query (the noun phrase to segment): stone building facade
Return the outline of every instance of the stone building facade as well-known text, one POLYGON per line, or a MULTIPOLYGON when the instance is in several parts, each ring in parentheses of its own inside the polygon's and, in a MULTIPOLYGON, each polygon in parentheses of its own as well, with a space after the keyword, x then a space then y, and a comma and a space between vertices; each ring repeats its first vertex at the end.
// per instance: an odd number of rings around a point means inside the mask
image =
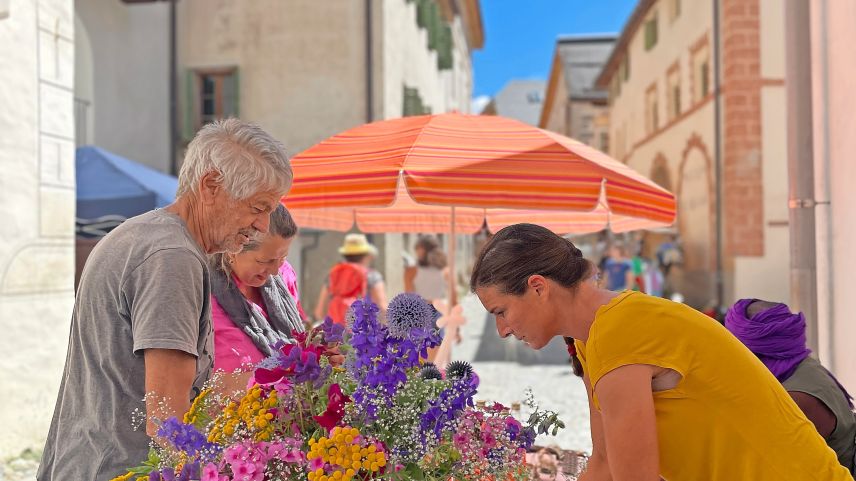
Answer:
POLYGON ((65 356, 73 299, 74 254, 73 240, 75 204, 73 94, 74 68, 74 17, 72 0, 12 0, 0 3, 0 149, 0 272, 0 352, 0 389, 4 399, 0 413, 0 459, 15 455, 28 448, 40 449, 49 424, 65 356))

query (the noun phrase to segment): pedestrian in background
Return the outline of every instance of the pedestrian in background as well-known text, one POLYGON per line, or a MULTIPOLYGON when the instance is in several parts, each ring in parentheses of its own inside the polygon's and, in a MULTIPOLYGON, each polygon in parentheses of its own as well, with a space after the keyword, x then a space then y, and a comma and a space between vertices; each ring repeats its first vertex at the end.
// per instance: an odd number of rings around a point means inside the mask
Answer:
POLYGON ((378 272, 370 267, 373 257, 378 254, 376 247, 369 243, 365 235, 361 234, 347 234, 342 245, 338 250, 339 254, 343 257, 343 261, 332 267, 322 288, 315 306, 314 313, 316 320, 329 316, 335 323, 344 324, 347 311, 355 300, 368 296, 380 308, 381 316, 385 316, 387 305, 387 300, 383 278, 378 272))

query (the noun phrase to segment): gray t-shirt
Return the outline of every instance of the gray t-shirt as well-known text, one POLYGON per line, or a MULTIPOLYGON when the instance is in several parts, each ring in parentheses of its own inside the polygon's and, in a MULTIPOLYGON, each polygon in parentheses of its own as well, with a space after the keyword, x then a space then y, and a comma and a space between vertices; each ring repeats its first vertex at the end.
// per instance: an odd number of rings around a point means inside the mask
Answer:
POLYGON ((145 378, 144 349, 169 349, 182 351, 197 357, 197 374, 189 398, 193 397, 210 374, 213 352, 213 340, 209 301, 210 285, 205 253, 191 236, 184 222, 177 216, 160 209, 127 220, 99 242, 87 260, 76 295, 66 361, 54 414, 37 477, 38 481, 59 480, 108 480, 143 461, 147 456, 150 438, 146 435, 144 422, 132 422, 135 411, 145 414, 145 378))

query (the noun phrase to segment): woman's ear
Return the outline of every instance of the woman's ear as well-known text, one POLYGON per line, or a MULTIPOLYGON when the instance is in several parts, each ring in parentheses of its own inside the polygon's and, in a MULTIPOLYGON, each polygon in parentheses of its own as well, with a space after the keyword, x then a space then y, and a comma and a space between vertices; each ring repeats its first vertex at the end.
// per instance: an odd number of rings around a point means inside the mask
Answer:
POLYGON ((539 296, 543 295, 546 291, 547 287, 546 278, 538 274, 536 274, 529 277, 527 281, 528 286, 539 296))

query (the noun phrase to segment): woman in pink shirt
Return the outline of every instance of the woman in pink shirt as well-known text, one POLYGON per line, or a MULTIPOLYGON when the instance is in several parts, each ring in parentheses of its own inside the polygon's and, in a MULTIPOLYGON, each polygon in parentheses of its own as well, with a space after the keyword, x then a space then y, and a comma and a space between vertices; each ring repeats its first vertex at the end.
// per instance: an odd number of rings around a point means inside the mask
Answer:
POLYGON ((230 373, 223 378, 226 389, 239 389, 245 387, 250 371, 255 364, 273 353, 274 344, 294 342, 294 334, 304 331, 303 314, 298 301, 295 272, 285 259, 297 230, 294 220, 283 206, 279 205, 271 215, 268 233, 251 242, 238 254, 219 254, 214 257, 211 272, 212 293, 211 309, 214 332, 214 369, 230 373))

